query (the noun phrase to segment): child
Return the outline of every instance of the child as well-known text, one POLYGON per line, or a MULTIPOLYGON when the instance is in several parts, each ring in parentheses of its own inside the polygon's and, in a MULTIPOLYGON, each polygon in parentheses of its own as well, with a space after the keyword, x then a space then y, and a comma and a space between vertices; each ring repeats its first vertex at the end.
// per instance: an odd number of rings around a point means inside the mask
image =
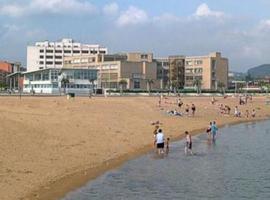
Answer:
POLYGON ((188 150, 192 156, 193 155, 192 148, 192 141, 191 136, 188 131, 185 131, 186 139, 185 153, 187 156, 188 150))
POLYGON ((246 118, 249 118, 249 110, 246 110, 246 118))
POLYGON ((252 118, 255 118, 256 114, 256 112, 254 108, 252 111, 251 117, 252 115, 252 118))

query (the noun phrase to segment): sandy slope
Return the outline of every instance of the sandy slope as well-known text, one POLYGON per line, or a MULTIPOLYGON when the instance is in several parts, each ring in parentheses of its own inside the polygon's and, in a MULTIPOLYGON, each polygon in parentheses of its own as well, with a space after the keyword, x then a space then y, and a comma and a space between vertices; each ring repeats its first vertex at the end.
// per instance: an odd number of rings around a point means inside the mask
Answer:
MULTIPOLYGON (((167 136, 174 137, 181 135, 186 130, 193 130, 205 128, 211 120, 216 120, 218 124, 230 123, 247 120, 246 118, 237 119, 231 116, 222 116, 218 113, 217 106, 210 105, 210 97, 183 98, 184 103, 195 103, 198 111, 195 117, 172 117, 167 115, 157 107, 158 98, 140 97, 134 97, 96 98, 92 99, 84 98, 77 98, 73 100, 67 100, 63 97, 42 98, 38 97, 25 97, 21 101, 16 97, 0 97, 0 200, 26 199, 25 196, 34 191, 39 190, 41 186, 47 186, 68 174, 88 169, 102 164, 109 160, 125 154, 134 152, 143 147, 152 144, 153 138, 151 121, 159 120, 163 123, 162 127, 167 136)), ((253 103, 239 107, 242 111, 253 108, 257 109, 257 119, 266 117, 270 112, 270 106, 265 106, 265 98, 253 98, 253 103)), ((230 105, 232 109, 239 102, 233 98, 225 99, 219 98, 217 103, 225 103, 230 105)), ((164 104, 165 109, 177 107, 175 104, 164 104)), ((168 101, 174 103, 175 99, 171 97, 168 101)), ((39 199, 39 196, 30 198, 39 199)))

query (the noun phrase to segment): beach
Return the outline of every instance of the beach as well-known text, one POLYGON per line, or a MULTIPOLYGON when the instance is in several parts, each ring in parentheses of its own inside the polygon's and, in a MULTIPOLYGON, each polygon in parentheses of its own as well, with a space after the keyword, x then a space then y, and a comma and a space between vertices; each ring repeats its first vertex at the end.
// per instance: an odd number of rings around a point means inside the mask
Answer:
POLYGON ((218 97, 215 106, 210 103, 211 97, 186 97, 182 98, 184 105, 180 111, 184 111, 185 104, 196 104, 196 113, 194 117, 188 116, 179 117, 166 114, 166 110, 177 108, 176 98, 171 97, 162 102, 163 111, 158 106, 158 97, 95 97, 91 99, 81 97, 69 100, 64 97, 23 97, 21 101, 16 97, 0 97, 0 175, 0 194, 1 200, 28 199, 57 199, 61 197, 67 192, 80 186, 108 169, 121 165, 125 160, 130 159, 153 148, 153 127, 150 123, 158 120, 162 123, 161 127, 166 136, 177 139, 184 135, 185 129, 193 134, 205 131, 210 121, 215 120, 220 127, 226 124, 240 123, 246 121, 266 119, 270 113, 270 106, 265 105, 265 97, 254 97, 247 105, 238 106, 238 98, 230 97, 226 98, 218 97), (231 116, 220 115, 217 104, 225 104, 231 106, 231 116), (246 109, 251 110, 256 109, 256 118, 246 118, 244 115, 246 109), (235 104, 243 114, 241 118, 232 117, 235 104))

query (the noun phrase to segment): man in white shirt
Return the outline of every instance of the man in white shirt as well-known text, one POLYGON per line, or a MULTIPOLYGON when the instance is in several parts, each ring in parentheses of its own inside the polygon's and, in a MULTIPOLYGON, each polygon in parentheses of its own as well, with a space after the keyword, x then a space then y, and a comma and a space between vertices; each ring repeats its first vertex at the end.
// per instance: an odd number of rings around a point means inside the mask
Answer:
POLYGON ((164 153, 164 142, 165 142, 164 138, 164 134, 163 134, 161 129, 159 129, 157 134, 156 135, 155 141, 157 149, 158 149, 158 154, 160 154, 164 153))

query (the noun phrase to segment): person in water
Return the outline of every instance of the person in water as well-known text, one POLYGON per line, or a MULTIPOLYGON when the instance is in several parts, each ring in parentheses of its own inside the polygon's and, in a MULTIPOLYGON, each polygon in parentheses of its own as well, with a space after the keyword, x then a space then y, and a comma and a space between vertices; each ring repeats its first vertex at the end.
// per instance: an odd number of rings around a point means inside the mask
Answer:
POLYGON ((216 140, 216 136, 218 129, 215 121, 214 120, 211 127, 211 131, 212 139, 214 142, 216 140))
POLYGON ((186 154, 186 156, 189 151, 191 155, 193 155, 192 148, 192 140, 191 136, 188 131, 185 131, 186 139, 185 154, 186 154))

